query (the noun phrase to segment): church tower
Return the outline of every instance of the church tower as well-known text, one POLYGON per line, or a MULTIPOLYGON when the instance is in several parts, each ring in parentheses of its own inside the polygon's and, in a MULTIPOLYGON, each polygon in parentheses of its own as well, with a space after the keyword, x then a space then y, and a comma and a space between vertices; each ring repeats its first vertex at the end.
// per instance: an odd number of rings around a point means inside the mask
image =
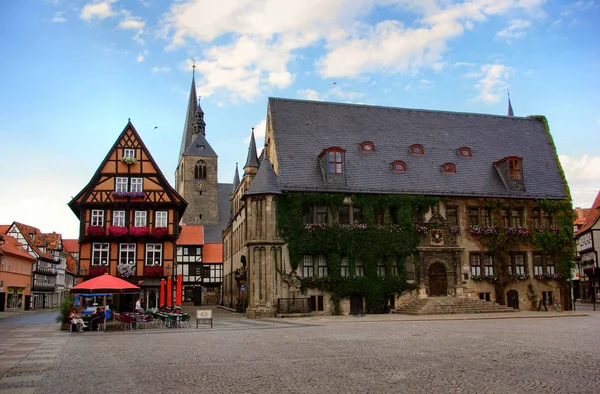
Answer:
POLYGON ((219 220, 218 213, 218 157, 206 139, 206 125, 203 112, 196 94, 195 81, 195 66, 194 64, 192 81, 181 145, 175 176, 176 191, 188 202, 188 207, 181 220, 181 225, 217 225, 219 220))

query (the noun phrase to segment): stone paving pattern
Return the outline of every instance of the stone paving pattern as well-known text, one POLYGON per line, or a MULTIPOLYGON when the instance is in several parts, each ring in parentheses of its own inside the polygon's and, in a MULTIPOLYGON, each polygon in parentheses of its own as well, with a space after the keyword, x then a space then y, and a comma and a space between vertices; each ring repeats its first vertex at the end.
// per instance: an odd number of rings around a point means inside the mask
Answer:
MULTIPOLYGON (((460 320, 399 320, 381 316, 250 320, 240 319, 240 315, 216 309, 214 327, 178 329, 74 333, 52 332, 52 326, 9 325, 0 319, 0 345, 5 352, 13 348, 21 359, 0 378, 0 392, 73 393, 143 393, 150 392, 203 393, 547 393, 600 393, 600 312, 584 311, 588 316, 562 314, 560 318, 528 318, 506 319, 460 320)), ((551 316, 540 312, 537 316, 551 316)))

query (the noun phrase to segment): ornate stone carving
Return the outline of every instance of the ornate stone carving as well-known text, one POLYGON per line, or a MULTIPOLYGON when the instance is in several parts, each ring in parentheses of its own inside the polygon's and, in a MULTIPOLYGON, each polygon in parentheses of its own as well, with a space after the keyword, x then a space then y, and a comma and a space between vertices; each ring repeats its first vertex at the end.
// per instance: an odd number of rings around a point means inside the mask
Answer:
POLYGON ((297 274, 295 270, 293 270, 288 274, 284 272, 282 274, 282 280, 287 283, 289 287, 289 291, 294 294, 298 292, 300 290, 301 284, 301 279, 297 274))

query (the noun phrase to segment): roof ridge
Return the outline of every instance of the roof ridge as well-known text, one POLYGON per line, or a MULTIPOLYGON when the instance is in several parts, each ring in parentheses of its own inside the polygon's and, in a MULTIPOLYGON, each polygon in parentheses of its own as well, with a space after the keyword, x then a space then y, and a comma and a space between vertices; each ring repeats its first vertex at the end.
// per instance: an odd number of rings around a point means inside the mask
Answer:
POLYGON ((320 104, 342 106, 367 108, 393 110, 396 111, 405 111, 423 113, 431 113, 453 115, 476 116, 497 118, 504 119, 529 120, 538 121, 528 116, 524 117, 489 114, 468 112, 463 112, 425 109, 399 107, 385 106, 370 104, 343 103, 339 102, 311 100, 274 97, 269 97, 268 100, 281 101, 287 101, 308 104, 320 104))

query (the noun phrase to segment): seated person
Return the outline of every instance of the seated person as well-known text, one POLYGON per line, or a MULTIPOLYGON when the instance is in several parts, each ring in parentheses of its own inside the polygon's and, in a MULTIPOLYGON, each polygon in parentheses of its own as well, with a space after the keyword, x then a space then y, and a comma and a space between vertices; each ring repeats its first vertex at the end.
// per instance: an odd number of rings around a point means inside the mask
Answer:
POLYGON ((77 328, 77 331, 83 331, 83 328, 87 328, 87 326, 83 320, 83 319, 77 317, 77 310, 73 307, 69 312, 68 319, 69 317, 70 324, 75 324, 77 328))
POLYGON ((99 324, 105 322, 105 316, 104 308, 102 307, 98 307, 92 317, 91 324, 92 322, 92 328, 91 326, 92 331, 97 329, 99 324))
POLYGON ((180 314, 182 314, 182 307, 178 305, 173 309, 173 313, 180 314))

